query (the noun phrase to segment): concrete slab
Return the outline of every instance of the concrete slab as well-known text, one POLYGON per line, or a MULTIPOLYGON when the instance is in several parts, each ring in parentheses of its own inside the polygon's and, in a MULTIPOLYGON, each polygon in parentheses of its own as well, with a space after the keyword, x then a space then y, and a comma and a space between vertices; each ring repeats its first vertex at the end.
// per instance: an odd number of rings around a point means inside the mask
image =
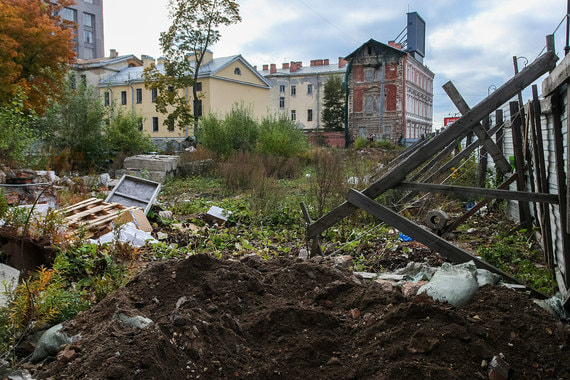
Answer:
POLYGON ((10 266, 4 264, 0 264, 0 307, 6 307, 8 303, 9 299, 4 293, 5 291, 11 292, 17 287, 19 280, 20 275, 20 271, 10 266))

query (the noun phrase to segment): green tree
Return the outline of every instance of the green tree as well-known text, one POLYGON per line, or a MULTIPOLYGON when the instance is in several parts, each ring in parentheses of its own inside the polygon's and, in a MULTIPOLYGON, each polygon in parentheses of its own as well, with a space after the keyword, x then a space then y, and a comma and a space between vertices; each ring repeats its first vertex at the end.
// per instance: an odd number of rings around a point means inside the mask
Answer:
POLYGON ((62 97, 58 103, 54 103, 48 108, 44 121, 45 134, 44 139, 46 144, 67 154, 73 169, 87 169, 93 166, 102 164, 107 154, 108 148, 103 135, 103 123, 106 113, 105 109, 100 100, 94 93, 92 88, 82 82, 74 90, 68 82, 64 87, 62 97))
POLYGON ((24 104, 17 95, 9 106, 0 106, 0 162, 11 166, 19 164, 24 161, 26 151, 30 146, 33 140, 33 132, 32 127, 35 121, 35 117, 24 111, 24 104))
POLYGON ((161 33, 160 44, 165 56, 165 62, 162 70, 154 64, 145 70, 145 88, 158 90, 156 101, 156 110, 164 114, 169 113, 164 123, 172 129, 175 124, 184 129, 194 119, 195 129, 198 125, 198 116, 199 99, 197 85, 198 75, 208 48, 220 39, 219 27, 229 25, 241 21, 238 2, 232 0, 169 0, 169 16, 172 22, 168 30, 161 33), (186 95, 186 89, 192 86, 193 104, 193 111, 189 106, 186 95), (170 107, 174 108, 174 112, 167 112, 170 107))
POLYGON ((334 130, 342 130, 344 126, 345 89, 340 76, 331 76, 325 84, 324 89, 324 102, 323 106, 322 117, 325 129, 334 130))
POLYGON ((109 122, 105 124, 104 131, 108 144, 109 153, 114 156, 119 153, 126 155, 132 155, 151 151, 155 149, 150 136, 142 131, 140 128, 143 118, 135 113, 131 112, 126 113, 120 108, 116 112, 111 110, 109 122))

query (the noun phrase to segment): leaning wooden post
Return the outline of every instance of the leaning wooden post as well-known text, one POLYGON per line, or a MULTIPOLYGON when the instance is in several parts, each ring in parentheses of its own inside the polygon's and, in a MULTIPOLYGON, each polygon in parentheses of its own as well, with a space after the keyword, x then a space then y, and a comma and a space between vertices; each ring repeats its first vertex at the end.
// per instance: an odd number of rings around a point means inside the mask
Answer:
MULTIPOLYGON (((511 122, 511 128, 513 139, 513 145, 515 161, 515 166, 517 174, 517 191, 526 191, 525 168, 523 150, 523 146, 521 126, 521 119, 518 107, 518 102, 509 102, 511 122)), ((529 206, 528 202, 518 201, 520 224, 527 229, 532 227, 532 223, 529 206)))
MULTIPOLYGON (((321 247, 320 244, 320 239, 317 237, 312 238, 312 239, 310 255, 321 255, 322 253, 321 247)), ((305 203, 306 202, 300 202, 300 206, 305 220, 307 224, 308 225, 309 225, 313 222, 311 218, 307 207, 305 203)))
MULTIPOLYGON (((501 128, 496 134, 496 143, 502 154, 504 151, 503 145, 504 135, 504 128, 501 128)), ((497 109, 495 112, 495 122, 496 126, 502 125, 504 123, 503 114, 503 110, 497 109)), ((496 182, 498 183, 502 183, 504 177, 502 172, 498 170, 496 170, 496 182)))
MULTIPOLYGON (((487 162, 487 150, 484 145, 480 147, 479 153, 478 176, 477 175, 478 181, 478 186, 482 188, 486 187, 487 162)), ((486 116, 482 121, 483 129, 487 132, 489 128, 489 116, 486 116)))

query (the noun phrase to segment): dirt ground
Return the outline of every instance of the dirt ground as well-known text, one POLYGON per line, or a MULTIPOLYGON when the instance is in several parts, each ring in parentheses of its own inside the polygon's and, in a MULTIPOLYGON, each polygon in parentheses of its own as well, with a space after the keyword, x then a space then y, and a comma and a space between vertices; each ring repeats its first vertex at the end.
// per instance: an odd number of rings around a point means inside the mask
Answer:
POLYGON ((238 261, 221 261, 205 255, 198 255, 182 260, 172 260, 153 264, 118 291, 65 325, 68 334, 81 334, 82 340, 66 347, 63 353, 41 365, 28 367, 35 378, 158 379, 278 378, 359 379, 489 378, 486 363, 501 353, 512 370, 512 379, 570 379, 569 328, 538 307, 525 295, 500 287, 485 287, 480 289, 471 304, 460 308, 434 302, 425 296, 406 299, 397 287, 366 280, 317 260, 279 259, 264 260, 256 256, 247 256, 238 261), (154 322, 144 329, 134 329, 113 317, 118 313, 149 318, 154 322))

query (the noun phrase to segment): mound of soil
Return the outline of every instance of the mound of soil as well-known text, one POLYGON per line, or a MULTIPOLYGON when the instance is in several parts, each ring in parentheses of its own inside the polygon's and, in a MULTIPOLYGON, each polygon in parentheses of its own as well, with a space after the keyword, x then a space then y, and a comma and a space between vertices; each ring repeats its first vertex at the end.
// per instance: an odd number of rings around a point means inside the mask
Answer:
POLYGON ((365 280, 350 273, 309 260, 274 259, 265 261, 256 256, 248 256, 239 261, 219 261, 203 254, 182 260, 156 263, 119 290, 65 325, 68 334, 81 334, 81 340, 66 347, 57 358, 31 369, 35 378, 157 379, 212 378, 316 378, 359 379, 488 378, 486 363, 501 353, 513 372, 513 378, 570 378, 570 364, 568 360, 570 337, 567 327, 535 305, 527 296, 501 287, 482 287, 470 305, 460 308, 434 302, 425 296, 406 299, 398 288, 365 280), (149 318, 154 322, 142 329, 127 326, 116 317, 119 313, 149 318))

